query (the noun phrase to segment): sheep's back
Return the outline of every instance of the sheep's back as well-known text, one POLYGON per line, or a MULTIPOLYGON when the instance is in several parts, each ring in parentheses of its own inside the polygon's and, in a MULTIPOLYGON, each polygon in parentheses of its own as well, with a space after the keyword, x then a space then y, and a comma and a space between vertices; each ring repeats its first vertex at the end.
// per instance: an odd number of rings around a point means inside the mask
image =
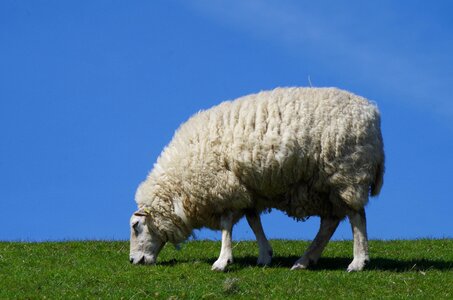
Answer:
POLYGON ((369 170, 379 158, 380 142, 379 116, 376 107, 366 100, 350 93, 335 89, 295 89, 279 89, 245 97, 231 104, 225 121, 223 143, 228 146, 226 154, 228 165, 246 186, 264 196, 271 197, 285 192, 295 185, 310 182, 311 186, 323 193, 332 186, 345 185, 351 181, 359 183, 372 180, 369 170), (362 172, 360 176, 368 178, 356 179, 357 171, 362 172), (376 157, 369 157, 370 153, 377 152, 376 157))

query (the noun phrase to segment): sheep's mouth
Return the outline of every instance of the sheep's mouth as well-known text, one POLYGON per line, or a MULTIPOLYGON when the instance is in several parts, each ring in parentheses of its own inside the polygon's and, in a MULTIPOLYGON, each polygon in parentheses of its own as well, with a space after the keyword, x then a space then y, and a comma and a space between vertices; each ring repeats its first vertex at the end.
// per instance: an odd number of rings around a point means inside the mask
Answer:
POLYGON ((155 259, 152 257, 146 255, 142 255, 142 256, 135 257, 131 256, 129 260, 131 264, 142 265, 150 265, 155 264, 155 259))

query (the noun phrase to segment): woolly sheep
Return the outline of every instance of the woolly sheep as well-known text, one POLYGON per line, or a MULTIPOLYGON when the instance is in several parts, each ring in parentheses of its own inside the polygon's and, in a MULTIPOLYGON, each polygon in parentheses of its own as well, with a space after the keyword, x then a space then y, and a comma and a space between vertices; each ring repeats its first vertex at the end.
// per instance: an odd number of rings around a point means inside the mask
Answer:
POLYGON ((139 210, 131 216, 131 241, 130 260, 134 263, 155 263, 158 253, 166 242, 178 243, 186 239, 195 228, 205 227, 222 230, 222 244, 220 254, 212 269, 222 271, 232 261, 231 234, 233 225, 245 214, 257 238, 260 250, 258 262, 270 264, 272 250, 264 234, 259 217, 260 212, 267 209, 276 208, 297 219, 302 219, 314 215, 320 216, 321 220, 319 232, 306 252, 294 265, 292 269, 303 269, 316 262, 341 220, 348 216, 352 227, 354 243, 354 258, 347 271, 360 271, 369 259, 367 241, 365 210, 369 195, 374 196, 378 194, 383 183, 384 161, 383 143, 380 128, 380 117, 377 107, 362 97, 334 88, 279 88, 224 102, 208 110, 197 113, 178 129, 169 145, 165 148, 147 178, 138 188, 135 197, 139 210))

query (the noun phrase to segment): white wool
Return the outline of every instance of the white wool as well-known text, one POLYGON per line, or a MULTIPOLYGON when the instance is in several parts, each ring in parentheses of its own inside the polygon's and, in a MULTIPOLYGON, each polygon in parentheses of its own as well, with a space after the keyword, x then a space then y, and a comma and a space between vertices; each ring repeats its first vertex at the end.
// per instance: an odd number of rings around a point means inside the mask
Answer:
POLYGON ((375 105, 363 98, 348 92, 333 88, 279 88, 274 90, 246 96, 233 101, 227 101, 208 110, 197 113, 178 129, 169 145, 164 149, 153 169, 137 191, 136 201, 140 207, 151 208, 154 225, 165 239, 175 242, 185 239, 193 228, 206 227, 219 229, 219 216, 232 211, 236 222, 247 209, 279 208, 297 219, 312 215, 335 215, 343 218, 348 209, 359 210, 367 204, 369 193, 376 195, 381 187, 384 168, 384 156, 379 113, 375 105))
POLYGON ((174 212, 185 224, 189 224, 189 222, 185 214, 184 208, 183 206, 182 199, 180 198, 175 198, 173 203, 174 205, 174 212))

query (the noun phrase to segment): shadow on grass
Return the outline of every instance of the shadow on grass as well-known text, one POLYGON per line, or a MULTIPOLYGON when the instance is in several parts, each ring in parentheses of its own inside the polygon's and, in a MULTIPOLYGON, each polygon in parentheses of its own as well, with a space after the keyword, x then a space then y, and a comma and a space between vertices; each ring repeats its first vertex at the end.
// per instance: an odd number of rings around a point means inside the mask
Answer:
MULTIPOLYGON (((432 270, 446 271, 453 270, 453 261, 434 260, 424 259, 403 260, 375 257, 366 265, 366 270, 392 271, 395 272, 421 271, 432 270)), ((321 257, 316 265, 309 268, 312 270, 345 270, 351 262, 353 258, 341 257, 321 257)), ((294 263, 300 257, 296 256, 285 257, 281 256, 273 257, 271 268, 291 268, 294 263)), ((255 265, 256 258, 252 257, 239 257, 235 259, 235 263, 242 267, 255 265)))
MULTIPOLYGON (((453 270, 453 261, 434 260, 424 259, 402 260, 377 257, 373 257, 366 267, 366 270, 390 271, 395 272, 411 272, 432 270, 447 271, 453 270)), ((347 267, 352 260, 352 258, 342 257, 321 257, 317 264, 311 267, 310 270, 346 270, 347 267)), ((234 263, 229 267, 229 271, 234 271, 248 267, 252 267, 256 266, 256 261, 257 257, 251 256, 246 256, 242 257, 234 257, 234 263)), ((300 257, 296 256, 275 256, 272 260, 272 264, 267 268, 291 268, 294 263, 300 257)), ((165 266, 171 266, 183 263, 193 263, 195 261, 170 259, 170 260, 158 263, 165 266)), ((211 265, 215 260, 209 259, 211 260, 202 260, 198 262, 211 265)))

